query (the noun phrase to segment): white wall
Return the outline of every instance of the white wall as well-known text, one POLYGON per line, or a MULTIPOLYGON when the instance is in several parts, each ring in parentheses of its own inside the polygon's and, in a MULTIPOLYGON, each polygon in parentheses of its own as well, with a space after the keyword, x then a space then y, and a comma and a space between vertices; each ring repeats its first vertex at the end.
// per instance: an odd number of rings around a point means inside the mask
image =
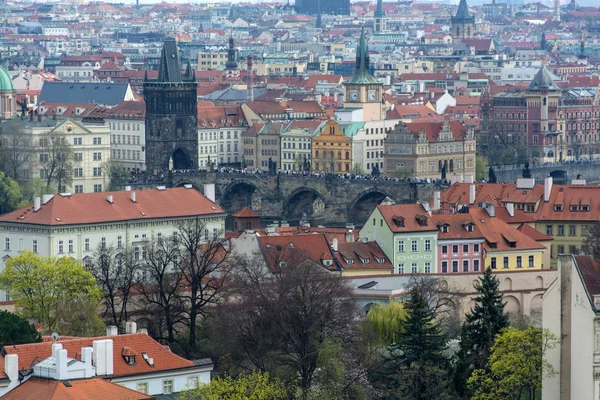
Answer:
POLYGON ((163 386, 165 380, 173 380, 173 393, 181 392, 194 387, 195 380, 202 384, 210 383, 210 370, 201 369, 199 368, 194 370, 187 370, 178 372, 167 372, 154 375, 140 376, 129 378, 117 378, 112 380, 112 382, 134 390, 138 390, 138 384, 143 382, 148 384, 148 395, 154 395, 163 394, 163 386))

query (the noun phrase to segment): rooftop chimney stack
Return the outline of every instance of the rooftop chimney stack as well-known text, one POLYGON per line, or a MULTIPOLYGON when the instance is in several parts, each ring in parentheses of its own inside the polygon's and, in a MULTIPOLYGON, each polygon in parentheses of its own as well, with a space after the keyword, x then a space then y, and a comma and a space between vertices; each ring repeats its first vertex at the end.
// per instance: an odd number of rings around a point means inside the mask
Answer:
POLYGON ((117 336, 118 334, 118 327, 113 325, 109 325, 108 327, 107 325, 107 332, 106 336, 117 336))
POLYGON ((469 186, 469 204, 472 205, 475 203, 476 197, 476 189, 475 184, 471 183, 469 186))
POLYGON ((333 238, 332 248, 334 252, 338 252, 338 240, 337 238, 333 238))
POLYGON ((35 197, 34 200, 34 212, 38 212, 41 207, 41 201, 40 197, 35 197))
POLYGON ((352 229, 348 229, 345 233, 345 241, 349 243, 351 243, 355 242, 354 238, 354 234, 352 229))
POLYGON ((253 59, 252 55, 248 55, 247 60, 247 101, 254 101, 253 82, 253 59))
POLYGON ((91 347, 83 347, 81 350, 81 361, 86 365, 85 372, 85 378, 90 378, 94 377, 93 368, 92 370, 93 354, 93 348, 91 347))
POLYGON ((126 324, 126 333, 128 334, 132 334, 137 333, 137 325, 136 323, 131 321, 127 321, 126 324))
POLYGON ((136 203, 136 193, 137 192, 133 191, 131 193, 131 201, 135 203, 136 203))
POLYGON ((506 207, 507 211, 510 216, 510 217, 514 217, 514 203, 506 203, 506 207))
POLYGON ((57 380, 63 380, 67 378, 67 350, 63 348, 62 344, 58 343, 52 343, 52 355, 55 359, 56 377, 57 380))
POLYGON ((553 178, 551 177, 547 177, 545 178, 544 187, 544 202, 549 202, 553 184, 553 178))
POLYGON ((17 382, 19 377, 18 356, 17 354, 8 354, 4 357, 5 369, 5 373, 8 378, 12 383, 17 382))
POLYGON ((107 197, 107 201, 111 204, 113 204, 113 195, 108 195, 107 197))
POLYGON ((210 201, 214 202, 216 201, 215 188, 215 184, 213 183, 209 184, 205 184, 204 187, 204 194, 210 201))

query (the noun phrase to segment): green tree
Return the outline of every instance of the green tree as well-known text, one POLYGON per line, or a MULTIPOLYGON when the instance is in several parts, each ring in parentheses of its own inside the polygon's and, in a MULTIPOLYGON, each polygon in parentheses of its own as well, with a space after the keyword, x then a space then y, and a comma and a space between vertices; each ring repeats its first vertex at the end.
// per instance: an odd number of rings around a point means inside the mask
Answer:
POLYGON ((547 351, 555 347, 558 341, 556 337, 547 330, 531 327, 524 330, 509 328, 504 330, 496 337, 486 369, 476 369, 468 380, 469 387, 473 392, 472 400, 534 400, 539 399, 543 377, 553 377, 557 373, 552 366, 544 357, 547 351))
POLYGON ((590 227, 587 235, 584 239, 582 245, 582 251, 586 254, 590 256, 595 259, 600 259, 600 223, 596 223, 590 227))
POLYGON ((27 201, 24 198, 22 190, 19 184, 14 180, 4 174, 4 172, 0 171, 0 214, 4 214, 25 206, 27 205, 27 201))
POLYGON ((361 164, 359 163, 355 163, 352 169, 352 174, 357 175, 363 175, 364 171, 361 164))
POLYGON ((86 337, 102 336, 106 330, 106 325, 99 314, 102 307, 100 299, 94 296, 90 297, 85 293, 74 298, 66 297, 60 297, 55 309, 55 316, 57 323, 57 331, 62 335, 86 337))
POLYGON ((487 178, 488 166, 486 159, 481 155, 477 155, 476 158, 475 168, 476 172, 476 180, 482 180, 487 178))
POLYGON ((25 319, 13 313, 6 311, 0 311, 0 347, 5 346, 19 344, 42 342, 41 334, 25 319))
POLYGON ((58 327, 58 321, 56 312, 60 301, 71 301, 80 296, 86 296, 92 301, 98 301, 101 297, 101 292, 94 278, 90 272, 85 270, 81 264, 69 257, 53 258, 42 257, 32 252, 28 251, 8 260, 4 270, 0 274, 0 287, 6 290, 15 301, 20 314, 27 318, 37 318, 47 332, 55 331, 58 327))
POLYGON ((479 295, 474 298, 476 305, 466 314, 461 336, 461 347, 459 353, 459 360, 455 374, 455 382, 457 393, 466 394, 466 381, 474 369, 481 369, 485 368, 496 335, 509 326, 508 316, 504 313, 504 304, 502 300, 502 295, 499 291, 499 282, 496 276, 492 274, 491 268, 487 268, 484 274, 474 286, 479 295))
POLYGON ((208 384, 198 384, 195 388, 183 392, 179 395, 178 400, 273 400, 288 399, 288 394, 286 388, 282 382, 276 378, 271 378, 267 372, 254 371, 248 374, 242 374, 235 379, 229 376, 214 379, 208 384))
POLYGON ((110 183, 109 188, 110 191, 116 191, 123 190, 128 181, 131 176, 131 172, 126 169, 122 164, 114 161, 112 161, 106 164, 109 172, 110 183))
POLYGON ((44 174, 46 181, 46 186, 55 188, 58 192, 64 191, 66 187, 72 184, 74 162, 72 148, 63 135, 51 135, 48 139, 44 146, 39 149, 39 165, 44 174))
POLYGON ((440 327, 435 320, 433 311, 422 294, 417 287, 413 286, 409 293, 409 298, 405 305, 408 314, 402 331, 398 333, 398 340, 388 348, 390 353, 385 364, 385 377, 393 398, 411 400, 427 400, 434 397, 440 399, 449 398, 449 387, 446 378, 447 361, 443 354, 445 350, 445 339, 440 327))
POLYGON ((403 324, 407 316, 406 310, 404 304, 392 300, 385 305, 377 303, 372 306, 367 315, 367 319, 375 331, 381 344, 388 345, 395 343, 398 338, 398 334, 402 329, 403 324))

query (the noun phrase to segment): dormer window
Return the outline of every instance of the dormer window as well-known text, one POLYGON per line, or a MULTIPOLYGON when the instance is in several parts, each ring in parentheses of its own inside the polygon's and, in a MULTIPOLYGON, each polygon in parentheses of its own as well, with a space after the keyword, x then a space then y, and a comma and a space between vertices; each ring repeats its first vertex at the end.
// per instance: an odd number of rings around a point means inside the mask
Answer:
POLYGON ((449 225, 445 224, 440 226, 440 229, 442 233, 448 233, 449 231, 449 225))
POLYGON ((576 212, 579 211, 579 206, 577 205, 571 205, 570 207, 570 211, 572 212, 576 212))
POLYGON ((425 216, 421 215, 418 215, 415 217, 420 227, 421 226, 427 226, 427 218, 425 216))
POLYGON ((128 365, 132 365, 130 366, 136 365, 136 359, 137 353, 129 347, 127 346, 126 346, 122 348, 122 350, 121 354, 127 364, 128 365))
POLYGON ((563 210, 563 205, 561 204, 555 204, 554 207, 554 211, 557 212, 562 212, 563 210))
POLYGON ((364 264, 369 264, 370 260, 369 258, 361 258, 361 262, 364 264))
POLYGON ((380 258, 376 257, 376 260, 378 264, 382 264, 386 261, 382 258, 380 258))
POLYGON ((352 258, 344 258, 345 262, 348 264, 354 264, 354 259, 352 258))
POLYGON ((331 266, 332 264, 332 260, 328 259, 329 260, 324 260, 322 261, 324 266, 331 266))
POLYGON ((589 212, 589 206, 587 205, 582 205, 581 210, 583 212, 589 212))
POLYGON ((475 231, 474 230, 474 224, 466 224, 465 227, 466 231, 471 232, 475 231))
POLYGON ((400 216, 393 216, 392 219, 396 226, 401 228, 405 227, 405 221, 404 217, 400 216))

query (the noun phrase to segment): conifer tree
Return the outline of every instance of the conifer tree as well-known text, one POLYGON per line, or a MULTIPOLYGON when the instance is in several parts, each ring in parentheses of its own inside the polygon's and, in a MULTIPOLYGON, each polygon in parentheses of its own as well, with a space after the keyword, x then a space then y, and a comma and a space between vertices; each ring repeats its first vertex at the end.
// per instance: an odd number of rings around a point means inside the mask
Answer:
POLYGON ((485 369, 495 337, 505 328, 509 326, 508 316, 504 311, 504 305, 502 295, 499 291, 499 281, 492 273, 490 268, 487 268, 484 274, 474 286, 479 294, 475 299, 475 306, 466 314, 461 336, 461 348, 459 354, 459 362, 456 369, 455 378, 456 389, 461 395, 466 393, 466 381, 474 369, 485 369))

